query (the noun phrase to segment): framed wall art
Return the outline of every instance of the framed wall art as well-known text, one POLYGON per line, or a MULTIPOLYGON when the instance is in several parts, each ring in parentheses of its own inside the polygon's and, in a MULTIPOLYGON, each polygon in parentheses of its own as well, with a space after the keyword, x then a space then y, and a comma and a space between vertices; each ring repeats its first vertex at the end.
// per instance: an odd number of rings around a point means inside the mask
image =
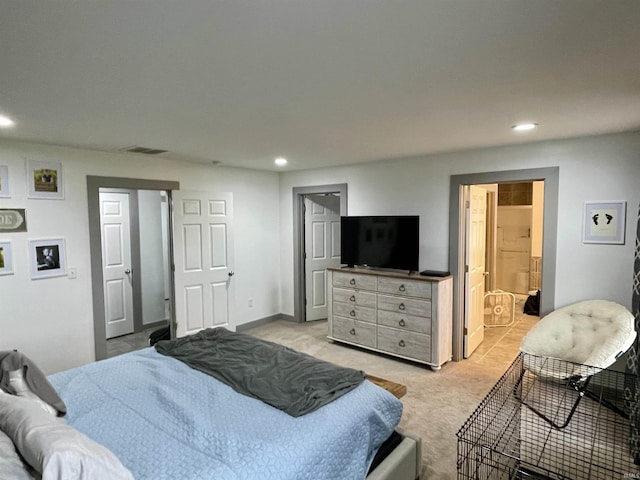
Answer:
POLYGON ((62 238, 47 239, 29 240, 29 253, 31 278, 36 279, 63 276, 67 275, 67 266, 65 240, 62 238))
POLYGON ((0 165, 0 198, 5 198, 10 197, 10 188, 9 179, 8 166, 4 165, 0 165))
POLYGON ((0 240, 0 275, 9 275, 14 273, 13 268, 13 255, 11 242, 6 240, 0 240))
POLYGON ((51 199, 64 199, 64 179, 62 169, 62 164, 58 162, 48 162, 29 160, 27 162, 27 172, 28 198, 51 199))
POLYGON ((609 201, 603 202, 589 201, 584 204, 583 231, 583 243, 598 244, 612 244, 623 245, 625 241, 626 207, 626 202, 622 201, 609 201))

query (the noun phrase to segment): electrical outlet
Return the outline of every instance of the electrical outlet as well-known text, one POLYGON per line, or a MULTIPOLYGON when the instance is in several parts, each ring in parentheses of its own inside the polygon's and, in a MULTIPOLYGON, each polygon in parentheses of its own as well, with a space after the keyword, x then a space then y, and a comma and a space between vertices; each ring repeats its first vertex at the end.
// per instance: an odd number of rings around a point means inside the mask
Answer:
POLYGON ((248 301, 248 306, 249 308, 253 308, 254 304, 254 302, 253 298, 249 298, 248 301))

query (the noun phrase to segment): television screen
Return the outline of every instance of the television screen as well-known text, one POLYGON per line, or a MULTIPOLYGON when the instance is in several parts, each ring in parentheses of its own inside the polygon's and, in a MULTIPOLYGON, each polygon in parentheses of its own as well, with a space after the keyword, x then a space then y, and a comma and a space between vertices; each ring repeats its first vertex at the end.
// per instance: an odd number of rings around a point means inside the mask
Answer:
POLYGON ((419 254, 419 216, 347 216, 341 218, 341 262, 349 266, 362 266, 414 271, 418 271, 419 265, 418 258, 419 254))

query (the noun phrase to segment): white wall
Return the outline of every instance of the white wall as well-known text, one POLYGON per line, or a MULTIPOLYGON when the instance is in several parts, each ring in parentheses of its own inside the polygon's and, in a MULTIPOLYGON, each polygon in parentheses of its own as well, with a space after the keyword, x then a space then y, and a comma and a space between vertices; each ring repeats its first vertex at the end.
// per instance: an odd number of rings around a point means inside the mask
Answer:
POLYGON ((0 208, 27 208, 28 231, 24 233, 0 234, 13 242, 15 275, 0 276, 0 350, 16 348, 26 353, 48 373, 94 361, 86 181, 86 175, 115 176, 179 181, 183 190, 231 191, 234 195, 235 264, 236 300, 232 310, 237 325, 280 313, 293 315, 293 262, 292 187, 348 183, 348 214, 419 214, 421 218, 420 269, 449 269, 449 187, 451 175, 528 168, 560 166, 557 252, 556 307, 587 298, 608 298, 630 307, 635 224, 640 195, 640 132, 452 153, 309 171, 276 173, 171 162, 160 159, 0 141, 0 165, 8 165, 13 197, 0 200, 0 208), (628 204, 626 244, 622 246, 582 244, 581 237, 583 203, 587 200, 626 200, 628 204), (32 281, 28 274, 27 239, 65 236, 69 265, 77 268, 78 278, 74 281, 64 277, 32 281), (65 200, 26 199, 25 159, 62 162, 66 191, 65 200), (254 308, 248 307, 248 298, 253 298, 254 308))
POLYGON ((94 361, 92 308, 86 175, 127 177, 179 181, 182 190, 232 191, 234 196, 235 261, 233 266, 236 297, 232 310, 237 325, 280 313, 279 210, 278 174, 220 167, 211 167, 132 155, 102 153, 75 149, 2 141, 0 145, 0 165, 8 165, 12 197, 0 200, 0 208, 27 208, 28 233, 0 234, 0 238, 12 240, 15 275, 0 276, 0 350, 19 349, 37 362, 47 374, 94 361), (74 280, 65 277, 31 280, 28 269, 27 239, 66 237, 68 265, 77 268, 78 278, 74 280), (65 186, 65 200, 26 199, 26 159, 62 162, 65 186), (248 298, 253 298, 253 309, 247 306, 248 298))
POLYGON ((420 269, 452 270, 448 264, 449 244, 449 188, 451 175, 559 166, 559 199, 555 307, 590 298, 606 298, 630 307, 635 225, 640 197, 640 132, 628 133, 451 153, 350 166, 286 173, 282 174, 280 186, 282 237, 281 241, 282 297, 283 313, 291 315, 293 311, 292 187, 348 183, 348 214, 353 215, 382 214, 417 214, 421 215, 420 250, 420 269), (586 200, 625 200, 628 204, 626 244, 622 246, 582 244, 581 237, 583 205, 586 200))

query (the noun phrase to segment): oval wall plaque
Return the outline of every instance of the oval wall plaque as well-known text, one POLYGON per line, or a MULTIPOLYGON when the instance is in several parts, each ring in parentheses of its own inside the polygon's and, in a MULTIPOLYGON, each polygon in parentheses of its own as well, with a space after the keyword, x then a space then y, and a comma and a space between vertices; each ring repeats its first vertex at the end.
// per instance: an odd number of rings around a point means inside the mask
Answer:
POLYGON ((27 232, 26 215, 26 209, 0 209, 0 232, 4 233, 11 232, 27 232))

